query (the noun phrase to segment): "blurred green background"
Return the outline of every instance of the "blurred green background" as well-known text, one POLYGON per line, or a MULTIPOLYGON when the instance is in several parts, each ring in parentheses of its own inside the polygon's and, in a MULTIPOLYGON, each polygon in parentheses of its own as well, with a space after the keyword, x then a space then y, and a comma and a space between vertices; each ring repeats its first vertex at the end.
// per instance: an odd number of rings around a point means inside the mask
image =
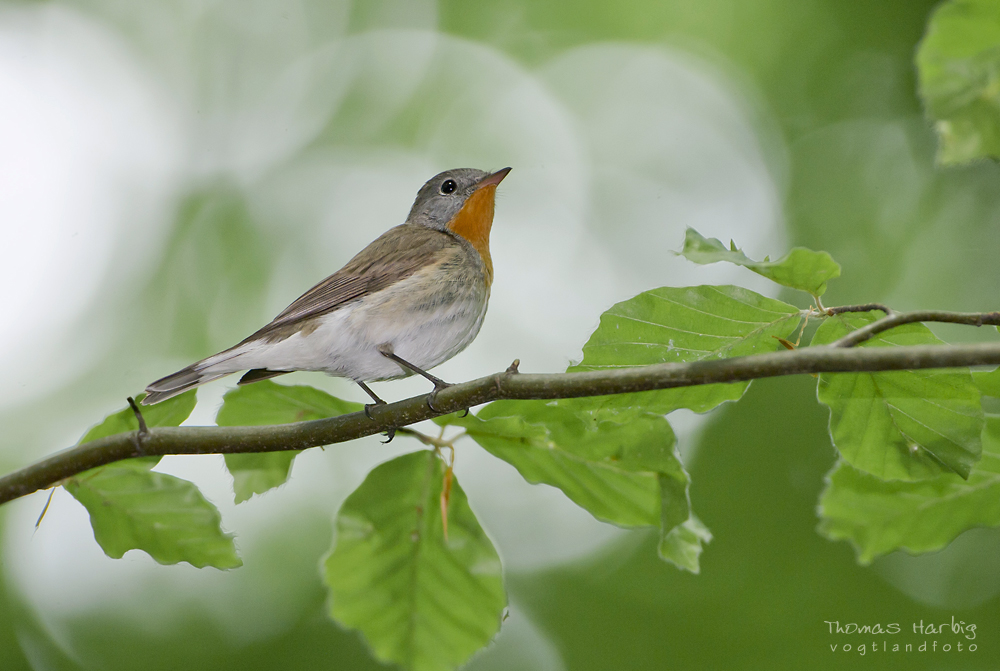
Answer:
MULTIPOLYGON (((151 380, 236 342, 404 216, 419 185, 441 169, 515 167, 500 190, 493 241, 497 280, 484 331, 468 351, 439 370, 456 381, 503 369, 518 356, 525 371, 558 371, 576 356, 604 308, 654 286, 730 281, 765 290, 748 272, 693 266, 674 256, 689 225, 763 256, 796 244, 829 251, 845 268, 824 298, 828 305, 882 300, 897 309, 995 310, 1000 234, 1000 172, 993 163, 944 170, 934 167, 935 140, 915 92, 914 52, 934 3, 914 0, 675 0, 603 2, 410 0, 0 2, 0 338, 0 464, 5 472, 69 444, 151 380)), ((505 561, 512 611, 497 642, 470 662, 469 669, 686 669, 997 668, 1000 664, 1000 533, 969 531, 940 553, 919 557, 896 554, 859 568, 849 545, 825 542, 814 531, 816 498, 834 458, 811 378, 765 381, 707 418, 675 418, 692 477, 693 508, 715 534, 694 577, 657 560, 654 537, 601 526, 545 487, 530 487, 471 444, 460 443, 456 473, 505 561), (909 625, 952 618, 978 625, 974 653, 831 652, 830 645, 871 643, 829 634, 827 621, 903 624, 898 643, 921 643, 909 625)), ((100 555, 81 507, 59 491, 41 528, 32 529, 46 496, 39 493, 3 507, 0 585, 0 669, 377 669, 359 638, 327 621, 317 569, 337 506, 372 465, 414 447, 400 438, 388 447, 366 440, 300 456, 289 485, 234 508, 220 459, 166 459, 163 468, 198 481, 236 533, 246 567, 230 572, 159 566, 135 552, 116 562, 100 555)), ((193 422, 209 422, 229 382, 204 388, 193 422)), ((298 374, 293 379, 363 401, 342 381, 298 374)), ((419 380, 380 386, 393 399, 423 391, 419 380)), ((997 337, 981 330, 939 330, 946 339, 997 337)))

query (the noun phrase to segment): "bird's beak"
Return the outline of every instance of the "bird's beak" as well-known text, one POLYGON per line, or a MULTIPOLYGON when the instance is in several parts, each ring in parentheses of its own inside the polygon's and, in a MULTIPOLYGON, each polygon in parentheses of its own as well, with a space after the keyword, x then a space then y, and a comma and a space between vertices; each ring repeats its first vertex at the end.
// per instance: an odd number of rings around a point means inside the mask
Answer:
POLYGON ((497 186, 507 175, 512 169, 508 167, 497 171, 489 175, 476 184, 476 190, 488 186, 497 186))

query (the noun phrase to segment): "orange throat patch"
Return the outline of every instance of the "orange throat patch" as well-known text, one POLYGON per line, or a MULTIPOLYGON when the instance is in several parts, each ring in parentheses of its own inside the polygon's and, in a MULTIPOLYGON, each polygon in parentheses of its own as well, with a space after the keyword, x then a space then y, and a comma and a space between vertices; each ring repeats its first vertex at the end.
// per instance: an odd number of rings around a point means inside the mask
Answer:
POLYGON ((487 185, 479 189, 468 198, 462 208, 446 226, 449 230, 469 241, 480 255, 485 265, 487 277, 487 286, 492 285, 493 269, 489 248, 489 237, 494 216, 496 185, 487 185))

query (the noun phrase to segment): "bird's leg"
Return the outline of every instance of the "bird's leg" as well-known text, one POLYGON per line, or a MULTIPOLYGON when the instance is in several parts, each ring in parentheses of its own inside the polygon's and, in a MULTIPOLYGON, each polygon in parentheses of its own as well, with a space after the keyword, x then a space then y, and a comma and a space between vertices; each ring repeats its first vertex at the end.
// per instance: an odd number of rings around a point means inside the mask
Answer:
POLYGON ((371 409, 377 406, 386 405, 386 402, 379 397, 362 381, 355 381, 373 400, 375 402, 370 404, 365 404, 364 409, 365 414, 372 420, 371 409))
POLYGON ((391 348, 387 346, 381 346, 378 351, 384 356, 394 361, 411 372, 422 376, 434 384, 436 389, 443 389, 452 385, 408 362, 392 352, 391 348))
POLYGON ((434 390, 427 396, 427 405, 433 411, 438 412, 437 408, 434 407, 433 402, 438 392, 452 385, 414 365, 401 358, 392 351, 391 345, 387 343, 379 346, 378 351, 384 356, 392 360, 412 373, 418 374, 434 384, 434 390))
MULTIPOLYGON (((373 399, 374 403, 369 404, 365 404, 364 409, 366 416, 370 419, 374 419, 371 414, 371 409, 381 405, 386 405, 386 402, 379 397, 362 381, 356 381, 359 386, 373 399)), ((382 443, 388 443, 392 441, 396 432, 396 428, 389 428, 386 433, 388 439, 382 443)))

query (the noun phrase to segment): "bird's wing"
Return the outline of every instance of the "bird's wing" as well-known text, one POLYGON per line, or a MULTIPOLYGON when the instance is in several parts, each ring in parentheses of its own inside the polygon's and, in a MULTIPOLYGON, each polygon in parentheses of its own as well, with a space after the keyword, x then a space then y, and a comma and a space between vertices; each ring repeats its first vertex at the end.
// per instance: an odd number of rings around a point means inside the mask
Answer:
POLYGON ((411 275, 425 266, 437 262, 459 243, 449 234, 417 225, 403 224, 388 231, 351 259, 343 268, 316 285, 291 304, 270 323, 249 337, 247 341, 264 337, 282 339, 292 333, 289 326, 310 318, 331 312, 351 301, 381 290, 411 275))

